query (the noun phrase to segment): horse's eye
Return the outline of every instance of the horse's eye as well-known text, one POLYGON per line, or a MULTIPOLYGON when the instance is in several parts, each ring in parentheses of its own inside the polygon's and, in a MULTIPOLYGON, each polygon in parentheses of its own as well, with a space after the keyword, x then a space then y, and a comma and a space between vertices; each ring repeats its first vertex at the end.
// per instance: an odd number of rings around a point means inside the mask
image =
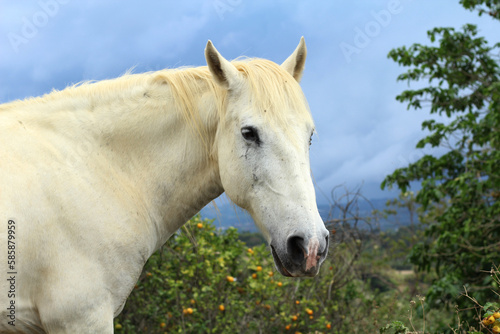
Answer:
POLYGON ((256 128, 250 126, 246 126, 241 129, 241 133, 243 137, 246 141, 253 142, 257 143, 258 145, 260 142, 260 140, 257 129, 254 129, 256 128))

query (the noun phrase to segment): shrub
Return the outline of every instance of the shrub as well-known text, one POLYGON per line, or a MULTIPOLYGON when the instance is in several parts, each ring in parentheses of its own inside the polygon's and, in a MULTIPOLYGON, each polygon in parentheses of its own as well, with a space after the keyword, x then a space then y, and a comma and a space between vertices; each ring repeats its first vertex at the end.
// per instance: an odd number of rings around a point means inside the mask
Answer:
POLYGON ((271 255, 264 245, 249 248, 238 239, 237 229, 231 228, 218 232, 210 220, 202 220, 197 215, 184 226, 181 232, 172 237, 163 248, 154 254, 148 261, 141 276, 122 313, 115 321, 115 332, 130 333, 251 333, 262 332, 271 333, 294 332, 304 332, 325 331, 341 319, 334 316, 339 307, 332 295, 331 287, 332 273, 327 263, 318 277, 306 279, 292 279, 284 277, 275 271, 271 255))

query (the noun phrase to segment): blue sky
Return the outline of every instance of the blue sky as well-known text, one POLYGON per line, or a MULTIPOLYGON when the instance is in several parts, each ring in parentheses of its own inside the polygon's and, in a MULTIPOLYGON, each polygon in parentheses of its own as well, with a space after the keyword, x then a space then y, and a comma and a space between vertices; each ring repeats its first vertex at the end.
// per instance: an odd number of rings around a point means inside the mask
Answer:
POLYGON ((272 1, 256 0, 162 1, 110 1, 40 0, 36 1, 4 1, 0 3, 0 103, 46 93, 83 80, 96 80, 116 77, 133 67, 138 72, 185 66, 205 66, 203 51, 208 39, 212 40, 220 52, 229 60, 243 55, 270 59, 278 63, 284 61, 296 46, 301 36, 305 36, 309 52, 302 84, 318 128, 311 151, 311 166, 318 190, 318 202, 326 202, 322 193, 328 194, 333 187, 341 184, 351 188, 363 184, 363 193, 370 198, 390 197, 393 193, 379 191, 379 186, 384 176, 431 151, 414 149, 422 135, 420 123, 430 117, 426 111, 408 111, 405 106, 395 100, 395 96, 408 87, 405 83, 396 83, 396 76, 405 70, 386 57, 392 48, 417 42, 428 44, 426 31, 437 26, 461 27, 464 23, 477 23, 480 31, 491 43, 498 42, 499 24, 488 17, 480 17, 462 8, 456 0, 433 1, 429 0, 315 1, 287 0, 272 1))

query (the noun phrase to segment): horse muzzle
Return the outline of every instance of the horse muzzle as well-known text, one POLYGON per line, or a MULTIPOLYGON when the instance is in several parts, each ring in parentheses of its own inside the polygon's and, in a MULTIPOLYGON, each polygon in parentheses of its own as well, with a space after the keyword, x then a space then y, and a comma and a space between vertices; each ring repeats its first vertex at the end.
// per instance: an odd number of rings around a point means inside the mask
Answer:
POLYGON ((302 233, 296 233, 289 236, 284 244, 285 246, 280 248, 271 243, 272 254, 277 268, 282 275, 290 277, 315 276, 319 271, 320 266, 327 256, 329 243, 328 233, 320 239, 316 236, 308 238, 302 233))

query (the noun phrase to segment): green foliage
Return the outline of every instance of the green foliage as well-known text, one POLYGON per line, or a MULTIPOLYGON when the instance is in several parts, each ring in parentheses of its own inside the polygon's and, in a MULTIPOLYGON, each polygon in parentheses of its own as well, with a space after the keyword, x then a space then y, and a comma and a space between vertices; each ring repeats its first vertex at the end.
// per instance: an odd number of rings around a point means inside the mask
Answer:
POLYGON ((163 248, 150 258, 122 313, 115 320, 115 333, 260 333, 377 333, 382 324, 399 315, 404 316, 406 302, 401 294, 412 282, 382 261, 377 262, 372 259, 388 257, 384 253, 394 251, 378 243, 375 239, 366 241, 364 236, 356 233, 355 238, 348 238, 348 234, 354 231, 344 231, 340 224, 335 225, 338 232, 333 236, 342 235, 342 243, 333 242, 327 259, 319 275, 314 278, 285 278, 275 271, 271 255, 264 245, 250 248, 242 242, 236 229, 218 231, 210 221, 195 217, 183 227, 181 232, 172 237, 163 248), (360 254, 353 256, 357 249, 361 250, 360 254))
POLYGON ((486 14, 496 19, 500 19, 500 5, 498 0, 460 0, 460 2, 466 9, 473 10, 478 10, 479 15, 486 14))
MULTIPOLYGON (((491 265, 497 261, 500 244, 500 123, 500 73, 499 60, 500 42, 490 47, 484 38, 478 37, 477 26, 468 24, 460 31, 450 28, 435 28, 427 33, 433 46, 415 45, 393 49, 388 56, 401 65, 409 67, 408 71, 400 75, 397 79, 410 82, 427 80, 428 86, 419 89, 403 91, 396 99, 407 103, 409 108, 429 107, 430 113, 442 117, 423 122, 422 126, 429 134, 417 143, 417 148, 432 147, 448 147, 447 152, 440 156, 426 155, 419 160, 395 171, 383 181, 382 188, 396 186, 404 193, 413 181, 421 181, 421 188, 416 197, 416 201, 426 211, 422 218, 427 224, 424 240, 412 248, 410 260, 420 270, 435 270, 438 276, 427 297, 436 305, 463 305, 456 297, 464 285, 471 291, 475 291, 483 298, 495 298, 491 291, 492 281, 488 274, 491 265)), ((474 1, 462 0, 461 4, 468 9, 488 14, 495 19, 500 19, 498 1, 478 0, 474 1)))
POLYGON ((484 316, 484 317, 488 317, 492 315, 500 309, 500 303, 496 302, 488 302, 483 306, 484 316))
MULTIPOLYGON (((464 320, 462 316, 464 310, 456 310, 456 317, 455 321, 451 321, 445 317, 446 312, 435 313, 435 309, 433 310, 429 308, 429 304, 425 302, 426 298, 416 295, 420 302, 410 301, 410 309, 405 321, 392 321, 385 326, 380 328, 380 333, 401 333, 416 334, 420 333, 424 334, 431 333, 444 332, 441 330, 437 331, 436 328, 447 329, 451 333, 460 334, 500 333, 500 302, 487 302, 483 305, 465 289, 461 295, 466 299, 468 309, 474 310, 478 315, 471 321, 464 320), (420 322, 413 314, 419 314, 420 322), (431 317, 428 316, 431 312, 431 317)), ((495 283, 495 294, 500 295, 498 288, 500 285, 500 272, 497 266, 491 269, 490 274, 495 283)))
POLYGON ((405 334, 409 332, 409 328, 408 328, 400 321, 393 321, 387 325, 381 328, 380 327, 379 333, 382 334, 386 333, 389 334, 405 334))
MULTIPOLYGON (((343 235, 343 243, 333 245, 319 276, 307 279, 285 278, 274 270, 271 256, 264 245, 250 248, 239 240, 239 235, 235 229, 217 231, 211 222, 195 217, 158 252, 153 255, 146 265, 143 272, 122 313, 115 321, 115 333, 122 333, 293 333, 297 332, 306 333, 404 333, 405 328, 422 327, 423 307, 417 310, 408 324, 408 301, 414 294, 426 289, 426 278, 412 274, 407 270, 401 271, 390 268, 389 264, 398 262, 390 256, 394 252, 399 253, 408 248, 406 243, 391 244, 390 240, 407 239, 414 234, 408 229, 381 233, 381 238, 376 237, 378 232, 367 235, 359 234, 350 242, 340 225, 336 225, 339 234, 343 235), (363 251, 356 257, 351 257, 357 246, 363 251), (399 324, 394 319, 403 320, 399 324)), ((453 324, 452 314, 430 310, 425 313, 427 333, 437 333, 434 328, 453 324)), ((493 301, 484 306, 486 316, 496 307, 493 301)))
POLYGON ((131 333, 254 333, 262 332, 271 333, 283 333, 289 325, 290 331, 322 331, 334 323, 340 324, 343 320, 336 314, 340 305, 337 299, 354 298, 346 295, 342 296, 330 290, 333 270, 325 267, 319 277, 311 279, 295 279, 285 278, 275 271, 272 261, 272 256, 263 244, 249 249, 239 238, 237 230, 232 228, 222 232, 216 230, 212 222, 195 217, 185 225, 182 232, 171 238, 164 247, 150 258, 141 276, 122 313, 115 321, 119 329, 115 326, 116 332, 131 333))
POLYGON ((248 247, 252 247, 265 244, 266 243, 265 239, 262 235, 262 234, 255 232, 241 232, 239 235, 239 240, 243 241, 248 247))
POLYGON ((408 249, 411 249, 418 241, 423 239, 423 233, 421 225, 419 223, 418 216, 421 210, 416 203, 414 193, 410 191, 400 193, 398 198, 386 201, 386 208, 382 213, 376 212, 374 214, 382 214, 382 217, 388 221, 392 221, 395 231, 388 231, 379 235, 381 245, 386 251, 383 253, 389 257, 385 259, 392 267, 397 266, 402 269, 402 265, 409 269, 413 268, 407 260, 408 256, 408 249), (402 224, 398 216, 403 212, 408 213, 408 218, 409 222, 402 224))

